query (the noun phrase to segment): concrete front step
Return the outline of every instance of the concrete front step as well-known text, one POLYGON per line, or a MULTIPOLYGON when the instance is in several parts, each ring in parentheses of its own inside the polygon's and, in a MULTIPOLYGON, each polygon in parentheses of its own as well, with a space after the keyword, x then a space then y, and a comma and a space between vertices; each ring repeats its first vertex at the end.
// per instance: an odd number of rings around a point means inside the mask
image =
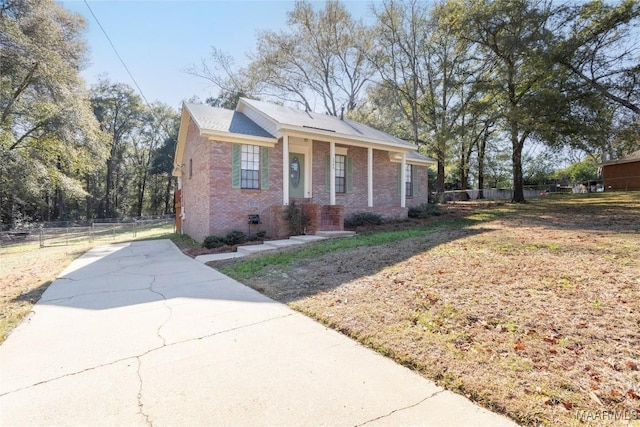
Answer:
POLYGON ((303 244, 304 242, 299 240, 287 239, 282 239, 284 240, 279 240, 265 241, 264 244, 272 246, 276 248, 288 247, 290 246, 303 244))
POLYGON ((237 248, 237 252, 240 253, 247 254, 245 255, 256 253, 278 249, 274 246, 271 246, 266 244, 262 244, 260 245, 256 245, 240 246, 237 248))
POLYGON ((196 255, 195 260, 199 262, 205 263, 213 261, 217 261, 237 258, 245 256, 245 254, 237 252, 227 252, 225 253, 209 254, 197 256, 196 255))
POLYGON ((354 231, 317 231, 315 235, 317 236, 329 238, 346 237, 351 237, 355 235, 357 233, 354 231))
POLYGON ((355 232, 349 231, 320 231, 313 235, 306 235, 292 236, 288 239, 266 241, 262 244, 256 245, 238 246, 237 252, 202 255, 195 257, 195 260, 204 263, 242 257, 246 255, 268 251, 298 245, 305 243, 323 240, 328 238, 341 237, 347 237, 355 235, 355 232))
POLYGON ((326 237, 319 236, 315 235, 301 235, 297 236, 292 236, 288 239, 304 242, 302 243, 317 241, 326 239, 326 237))

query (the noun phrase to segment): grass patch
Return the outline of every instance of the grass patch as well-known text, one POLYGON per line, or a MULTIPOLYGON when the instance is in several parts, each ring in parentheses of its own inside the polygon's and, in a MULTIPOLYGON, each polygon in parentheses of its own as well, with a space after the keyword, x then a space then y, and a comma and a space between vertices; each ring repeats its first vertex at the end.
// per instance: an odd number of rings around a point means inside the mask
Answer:
MULTIPOLYGON (((363 233, 347 238, 334 239, 317 242, 306 245, 300 249, 282 251, 275 254, 264 255, 258 258, 236 261, 233 265, 221 268, 221 272, 237 280, 241 281, 258 274, 267 266, 286 266, 301 260, 312 258, 330 253, 342 252, 357 248, 378 246, 408 239, 427 236, 427 235, 453 229, 465 228, 483 221, 488 221, 489 219, 479 220, 463 218, 446 220, 432 223, 420 228, 363 233)), ((484 216, 492 219, 503 215, 495 213, 484 216)))

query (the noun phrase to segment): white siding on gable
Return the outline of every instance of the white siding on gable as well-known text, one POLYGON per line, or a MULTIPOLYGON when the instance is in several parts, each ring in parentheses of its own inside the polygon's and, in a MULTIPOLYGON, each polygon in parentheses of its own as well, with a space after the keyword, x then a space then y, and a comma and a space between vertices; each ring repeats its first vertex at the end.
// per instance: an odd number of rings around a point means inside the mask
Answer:
POLYGON ((276 123, 269 119, 263 114, 258 112, 251 107, 246 104, 242 112, 242 113, 250 119, 255 123, 274 136, 278 137, 281 135, 276 135, 277 131, 276 123))

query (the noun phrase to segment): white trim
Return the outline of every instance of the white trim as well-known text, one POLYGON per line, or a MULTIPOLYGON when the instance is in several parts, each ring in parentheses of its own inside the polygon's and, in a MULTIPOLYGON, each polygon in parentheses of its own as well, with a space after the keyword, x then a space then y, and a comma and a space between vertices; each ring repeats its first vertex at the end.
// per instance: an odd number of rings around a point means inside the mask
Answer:
POLYGON ((407 166, 406 158, 406 154, 402 152, 401 163, 400 173, 401 181, 401 206, 402 208, 406 207, 406 164, 407 166))
POLYGON ((283 205, 289 205, 289 137, 285 134, 282 139, 283 145, 282 150, 283 162, 282 160, 283 176, 282 182, 283 190, 283 205))
POLYGON ((311 131, 307 128, 291 126, 278 127, 277 137, 287 132, 288 135, 323 142, 333 142, 346 145, 365 148, 370 147, 382 150, 405 151, 416 151, 416 147, 411 144, 405 143, 400 143, 396 144, 383 141, 364 138, 349 137, 342 134, 327 131, 315 130, 311 131))
POLYGON ((373 148, 369 147, 367 149, 367 173, 368 185, 367 183, 368 189, 368 207, 373 207, 373 148))
POLYGON ((347 156, 348 150, 348 148, 346 147, 335 147, 335 154, 338 155, 347 156))
POLYGON ((330 175, 329 179, 330 189, 330 198, 329 205, 336 205, 336 200, 335 177, 335 164, 336 148, 334 142, 330 142, 330 175))
POLYGON ((352 136, 320 129, 310 129, 303 126, 299 126, 286 124, 279 124, 276 131, 284 133, 285 132, 291 135, 295 134, 304 137, 322 141, 329 141, 334 140, 338 142, 346 141, 346 144, 364 146, 371 145, 396 149, 401 150, 413 151, 417 148, 413 144, 402 141, 396 142, 387 141, 359 136, 352 136))
MULTIPOLYGON (((407 164, 427 166, 438 164, 436 161, 429 159, 411 159, 407 158, 406 161, 407 164)), ((401 157, 403 153, 397 152, 393 152, 389 151, 388 153, 390 162, 395 163, 401 163, 401 157)))
POLYGON ((200 132, 200 136, 204 136, 211 140, 223 142, 240 143, 251 145, 263 146, 271 148, 274 148, 278 141, 276 138, 269 138, 247 135, 236 135, 226 132, 203 129, 200 132))

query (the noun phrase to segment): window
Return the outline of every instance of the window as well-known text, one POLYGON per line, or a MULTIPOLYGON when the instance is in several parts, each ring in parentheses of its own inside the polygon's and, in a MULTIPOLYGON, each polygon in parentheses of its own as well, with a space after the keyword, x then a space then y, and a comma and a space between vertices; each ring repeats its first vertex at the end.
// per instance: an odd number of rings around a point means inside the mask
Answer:
POLYGON ((260 147, 258 146, 242 144, 241 149, 241 189, 260 189, 260 147))
POLYGON ((346 177, 345 173, 346 167, 346 156, 342 155, 335 155, 335 189, 336 193, 346 193, 346 177))
POLYGON ((413 171, 412 165, 406 164, 405 171, 405 181, 406 195, 407 197, 411 197, 413 196, 413 192, 412 169, 413 171))

